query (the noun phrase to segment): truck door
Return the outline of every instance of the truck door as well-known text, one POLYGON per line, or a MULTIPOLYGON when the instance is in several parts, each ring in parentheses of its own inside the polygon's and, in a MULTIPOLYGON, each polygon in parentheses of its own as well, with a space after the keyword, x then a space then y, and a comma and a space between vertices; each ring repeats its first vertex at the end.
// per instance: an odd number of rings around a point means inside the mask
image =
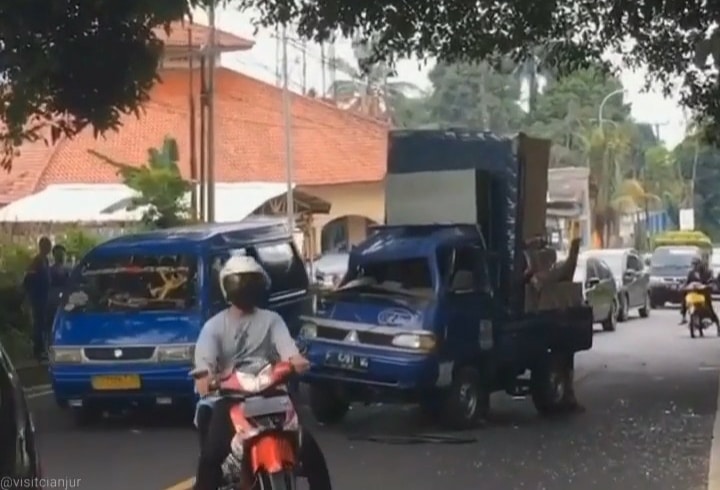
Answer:
POLYGON ((469 245, 452 248, 449 272, 447 276, 445 305, 447 309, 446 342, 449 354, 456 359, 475 354, 480 349, 490 349, 493 345, 492 318, 492 296, 483 248, 477 246, 469 245))

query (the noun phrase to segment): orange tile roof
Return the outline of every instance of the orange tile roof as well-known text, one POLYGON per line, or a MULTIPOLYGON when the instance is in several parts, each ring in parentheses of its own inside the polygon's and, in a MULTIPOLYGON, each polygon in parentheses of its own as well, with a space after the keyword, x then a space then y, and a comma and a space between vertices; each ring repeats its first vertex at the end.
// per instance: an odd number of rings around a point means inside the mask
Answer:
MULTIPOLYGON (((87 152, 92 149, 124 163, 139 164, 146 162, 148 148, 159 146, 166 134, 177 139, 181 158, 180 166, 183 174, 189 176, 189 147, 188 70, 174 70, 161 73, 162 82, 155 87, 142 117, 126 116, 119 132, 106 134, 104 138, 94 139, 92 129, 88 128, 71 140, 64 140, 59 143, 38 182, 38 189, 53 183, 107 183, 119 181, 114 169, 104 164, 87 152)), ((216 182, 254 181, 285 181, 285 150, 281 89, 228 69, 218 69, 216 79, 216 182)), ((384 179, 388 128, 385 124, 359 115, 341 110, 327 103, 295 94, 292 99, 293 133, 293 153, 295 157, 295 181, 302 185, 315 185, 378 181, 384 179)))
POLYGON ((34 192, 42 173, 46 167, 55 148, 42 140, 25 143, 13 159, 13 165, 10 173, 0 168, 0 207, 34 192))
MULTIPOLYGON (((159 39, 163 41, 166 47, 177 48, 186 48, 188 44, 188 30, 191 30, 191 40, 193 48, 198 48, 207 44, 209 40, 210 29, 206 26, 194 23, 180 21, 171 23, 169 32, 166 31, 164 27, 158 27, 154 29, 154 33, 159 39)), ((242 38, 230 33, 216 29, 216 43, 219 49, 224 51, 245 50, 249 49, 254 45, 254 41, 242 38)))

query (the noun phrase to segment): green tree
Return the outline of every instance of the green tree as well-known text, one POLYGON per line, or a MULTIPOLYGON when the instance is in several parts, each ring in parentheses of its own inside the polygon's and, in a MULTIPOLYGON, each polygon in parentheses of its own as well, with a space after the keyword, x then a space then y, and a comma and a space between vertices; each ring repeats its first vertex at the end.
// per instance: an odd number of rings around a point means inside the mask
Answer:
POLYGON ((518 103, 520 96, 520 81, 509 72, 505 73, 494 69, 487 63, 437 64, 428 75, 433 87, 432 93, 425 101, 427 122, 446 127, 468 127, 492 131, 501 134, 518 130, 521 126, 524 114, 518 103))
POLYGON ((696 133, 690 133, 672 152, 680 167, 682 175, 682 179, 686 185, 688 199, 683 200, 683 207, 692 206, 695 211, 696 228, 702 230, 714 240, 720 240, 720 150, 716 145, 703 143, 701 131, 696 133))
POLYGON ((133 198, 127 210, 143 209, 142 221, 148 226, 155 228, 169 228, 187 222, 190 210, 186 202, 187 193, 191 191, 192 185, 183 179, 177 164, 179 157, 177 143, 173 138, 166 137, 161 148, 157 149, 152 148, 148 150, 148 162, 140 167, 117 162, 93 150, 89 150, 91 154, 117 169, 125 184, 138 193, 137 197, 133 198))
POLYGON ((241 0, 241 8, 255 8, 264 24, 291 22, 299 25, 299 34, 320 40, 328 38, 336 32, 370 32, 381 40, 377 43, 378 57, 388 53, 415 54, 421 58, 432 56, 445 62, 490 60, 501 54, 520 60, 527 58, 536 45, 549 44, 548 63, 563 73, 596 63, 609 67, 605 55, 610 52, 622 55, 627 65, 647 67, 649 80, 658 81, 668 90, 675 91, 674 82, 680 77, 685 90, 681 92, 683 103, 697 112, 715 116, 713 125, 720 124, 720 77, 714 68, 720 65, 720 28, 716 22, 720 15, 720 4, 709 2, 668 2, 664 0, 648 0, 641 2, 554 0, 496 0, 483 2, 480 9, 476 3, 457 0, 415 0, 411 2, 361 2, 346 0, 331 2, 307 1, 300 8, 295 0, 241 0), (701 73, 688 69, 689 60, 693 60, 701 73), (627 40, 634 41, 629 50, 627 40))
POLYGON ((4 2, 0 8, 0 32, 2 77, 4 88, 0 94, 0 120, 4 122, 0 135, 4 153, 0 166, 10 168, 15 148, 27 140, 36 140, 49 134, 52 139, 63 134, 71 137, 89 124, 99 132, 118 128, 121 115, 131 113, 139 114, 140 105, 147 100, 149 91, 157 79, 157 66, 162 47, 154 28, 182 19, 190 9, 211 0, 125 0, 117 2, 110 0, 87 1, 83 0, 25 0, 21 2, 4 2))

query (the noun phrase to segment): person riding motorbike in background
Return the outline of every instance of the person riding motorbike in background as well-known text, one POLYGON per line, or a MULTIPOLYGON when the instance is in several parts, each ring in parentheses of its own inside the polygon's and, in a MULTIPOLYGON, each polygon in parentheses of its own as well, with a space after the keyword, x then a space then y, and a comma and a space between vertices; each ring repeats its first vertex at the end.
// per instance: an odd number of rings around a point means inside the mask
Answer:
MULTIPOLYGON (((685 283, 686 286, 694 282, 700 283, 709 286, 714 279, 712 273, 701 259, 696 257, 692 261, 692 267, 687 276, 685 283)), ((708 313, 714 324, 719 325, 719 320, 713 307, 712 300, 711 288, 707 287, 703 292, 705 296, 705 303, 708 309, 708 313)), ((687 305, 685 302, 683 297, 681 304, 681 313, 682 319, 680 324, 685 324, 687 321, 687 305)))
MULTIPOLYGON (((209 403, 207 397, 210 392, 210 382, 220 374, 230 372, 235 366, 256 363, 289 361, 297 372, 307 371, 309 363, 300 353, 283 319, 275 312, 261 308, 269 288, 269 279, 264 270, 256 260, 248 256, 233 256, 226 261, 219 274, 220 287, 230 306, 211 318, 204 324, 196 343, 193 375, 197 391, 206 401, 201 400, 196 417, 196 422, 200 433, 201 451, 197 470, 195 490, 216 490, 223 483, 222 464, 230 453, 232 440, 236 432, 230 417, 230 407, 238 401, 219 398, 209 403)), ((330 490, 329 478, 323 456, 314 440, 304 431, 302 438, 302 445, 299 457, 310 468, 303 467, 317 479, 315 486, 311 480, 311 488, 330 490)))

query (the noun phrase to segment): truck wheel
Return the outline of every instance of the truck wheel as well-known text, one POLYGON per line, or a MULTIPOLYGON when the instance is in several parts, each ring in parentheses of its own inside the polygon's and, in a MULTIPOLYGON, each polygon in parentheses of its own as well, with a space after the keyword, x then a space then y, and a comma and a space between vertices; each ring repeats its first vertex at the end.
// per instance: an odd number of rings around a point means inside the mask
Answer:
POLYGON ((572 392, 572 371, 570 367, 570 363, 566 362, 560 357, 551 357, 532 370, 531 375, 530 389, 533 402, 536 409, 541 415, 552 415, 564 411, 568 408, 568 397, 572 392))
POLYGON ((617 310, 618 306, 616 300, 614 300, 611 307, 608 317, 602 322, 602 330, 608 332, 616 330, 617 322, 617 310))
POLYGON ((310 384, 309 395, 309 404, 313 415, 317 422, 327 425, 335 424, 341 422, 349 410, 350 403, 342 397, 334 385, 325 383, 315 384, 310 384))
POLYGON ((479 371, 474 368, 466 367, 458 370, 453 376, 453 382, 447 393, 442 418, 443 424, 452 429, 462 430, 474 428, 482 420, 486 419, 490 409, 490 392, 482 381, 479 371))

